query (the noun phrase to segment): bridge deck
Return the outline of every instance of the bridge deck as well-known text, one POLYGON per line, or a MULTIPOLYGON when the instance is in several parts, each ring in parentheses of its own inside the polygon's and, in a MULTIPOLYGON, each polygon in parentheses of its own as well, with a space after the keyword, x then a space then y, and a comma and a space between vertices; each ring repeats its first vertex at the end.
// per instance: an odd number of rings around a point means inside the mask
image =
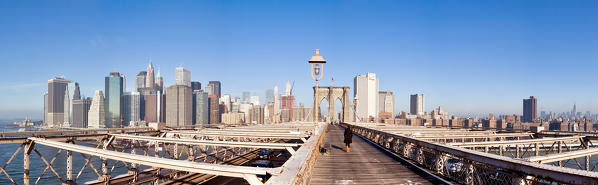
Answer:
POLYGON ((331 151, 329 155, 321 155, 316 164, 310 184, 316 185, 321 184, 433 184, 432 182, 414 172, 397 160, 381 151, 374 146, 354 135, 350 153, 345 153, 345 145, 343 142, 343 136, 344 128, 337 126, 330 126, 324 142, 324 144, 330 143, 331 147, 331 151))

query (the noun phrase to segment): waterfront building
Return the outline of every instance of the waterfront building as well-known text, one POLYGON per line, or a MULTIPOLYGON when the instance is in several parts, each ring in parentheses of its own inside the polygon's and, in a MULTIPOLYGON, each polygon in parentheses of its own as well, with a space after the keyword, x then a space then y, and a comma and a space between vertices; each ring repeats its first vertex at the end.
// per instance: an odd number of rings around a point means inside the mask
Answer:
POLYGON ((105 114, 106 118, 105 120, 106 128, 118 128, 122 127, 122 107, 123 85, 124 81, 122 76, 117 72, 111 72, 109 76, 105 77, 105 110, 106 108, 105 114))
POLYGON ((47 118, 46 122, 48 127, 60 127, 65 121, 65 97, 68 96, 68 90, 68 83, 72 82, 60 77, 56 77, 48 80, 47 113, 47 118))
POLYGON ((105 123, 105 101, 102 90, 96 90, 88 113, 88 128, 104 128, 106 124, 105 123))

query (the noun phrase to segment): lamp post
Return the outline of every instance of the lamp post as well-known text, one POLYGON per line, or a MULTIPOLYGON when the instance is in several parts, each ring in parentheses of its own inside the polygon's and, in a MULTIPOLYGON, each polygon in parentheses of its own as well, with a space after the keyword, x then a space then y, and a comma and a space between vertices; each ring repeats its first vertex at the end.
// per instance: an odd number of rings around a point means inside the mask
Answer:
POLYGON ((318 87, 318 83, 323 77, 323 66, 326 62, 326 61, 323 57, 319 55, 319 49, 316 49, 316 55, 311 57, 312 58, 308 61, 311 65, 311 75, 312 79, 314 79, 316 83, 314 91, 314 108, 313 106, 314 114, 313 113, 314 120, 314 124, 317 126, 318 121, 319 117, 316 111, 320 108, 316 108, 317 103, 318 99, 318 91, 317 93, 318 87))

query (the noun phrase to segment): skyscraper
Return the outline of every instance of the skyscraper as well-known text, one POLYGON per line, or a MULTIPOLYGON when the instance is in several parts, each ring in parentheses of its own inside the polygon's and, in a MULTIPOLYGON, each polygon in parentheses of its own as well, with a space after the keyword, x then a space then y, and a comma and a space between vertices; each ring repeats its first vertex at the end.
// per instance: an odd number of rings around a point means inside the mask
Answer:
POLYGON ((155 81, 155 85, 154 89, 156 89, 158 91, 164 92, 164 89, 163 78, 160 73, 160 70, 158 70, 158 73, 155 81))
POLYGON ((199 90, 201 90, 201 83, 197 81, 192 81, 191 83, 192 91, 199 90))
POLYGON ((137 122, 141 120, 141 97, 139 92, 126 92, 123 97, 123 119, 124 125, 130 125, 131 122, 137 122))
POLYGON ((221 95, 221 82, 219 81, 209 81, 208 87, 209 85, 211 88, 212 92, 208 92, 210 95, 210 93, 212 94, 216 94, 219 98, 221 95))
POLYGON ((242 92, 242 102, 244 103, 248 103, 250 101, 251 93, 247 91, 243 91, 245 92, 242 92))
POLYGON ((73 109, 72 105, 74 99, 80 99, 79 86, 79 84, 75 82, 69 82, 67 86, 67 89, 65 93, 65 100, 64 105, 65 111, 64 126, 72 124, 73 120, 73 109))
POLYGON ((147 69, 145 83, 146 83, 145 87, 150 89, 154 89, 155 87, 155 82, 154 73, 154 69, 151 59, 150 61, 147 69))
POLYGON ((140 90, 146 88, 146 80, 147 72, 145 71, 141 71, 136 75, 135 84, 135 90, 138 91, 142 91, 140 90))
POLYGON ((89 111, 91 107, 92 102, 92 98, 86 98, 80 99, 82 98, 78 98, 73 100, 73 122, 70 127, 83 128, 88 128, 89 118, 89 111))
POLYGON ((522 121, 525 122, 533 122, 538 119, 537 114, 537 100, 534 96, 530 96, 530 98, 528 99, 523 99, 523 116, 522 121))
POLYGON ((293 107, 295 107, 296 106, 295 101, 295 97, 291 95, 285 95, 287 96, 282 96, 281 101, 282 102, 281 107, 282 122, 289 122, 293 120, 293 107))
POLYGON ((193 123, 194 125, 201 124, 209 124, 209 104, 208 93, 205 92, 200 90, 197 90, 193 91, 193 123))
POLYGON ((104 128, 106 124, 105 123, 105 107, 104 105, 105 101, 102 90, 96 90, 88 113, 88 128, 104 128))
POLYGON ((109 76, 105 77, 105 93, 106 91, 105 100, 105 110, 106 108, 105 114, 106 118, 105 120, 106 128, 118 128, 122 126, 122 107, 123 85, 123 79, 119 72, 111 72, 109 76))
POLYGON ((260 103, 259 96, 256 94, 252 95, 250 98, 250 102, 248 102, 254 105, 260 105, 260 103))
POLYGON ((166 95, 166 126, 172 127, 176 127, 187 126, 192 125, 192 98, 191 87, 186 85, 173 85, 168 87, 166 95))
POLYGON ((72 82, 63 78, 56 77, 52 79, 48 80, 48 98, 47 104, 48 110, 47 108, 48 113, 47 118, 47 127, 59 127, 64 123, 65 119, 65 97, 68 93, 67 89, 68 83, 72 82))
POLYGON ((218 95, 214 94, 208 96, 209 100, 209 105, 210 119, 209 117, 210 124, 216 124, 220 123, 221 120, 219 106, 219 99, 218 95))
POLYGON ((191 71, 188 70, 188 69, 181 67, 177 67, 175 71, 176 71, 176 75, 175 82, 176 80, 176 85, 184 85, 190 87, 191 87, 191 71))
POLYGON ((394 116, 394 106, 395 100, 393 92, 387 91, 380 91, 379 94, 379 112, 389 112, 393 114, 394 116))
POLYGON ((229 94, 225 94, 221 96, 219 100, 222 105, 223 103, 226 108, 226 111, 222 112, 223 113, 227 113, 232 111, 232 107, 231 96, 229 94))
POLYGON ((414 94, 410 96, 410 113, 413 115, 419 115, 421 116, 425 114, 425 102, 424 95, 422 94, 414 94))
MULTIPOLYGON (((375 73, 368 73, 364 75, 359 75, 354 78, 354 91, 355 97, 359 100, 356 109, 356 113, 358 117, 362 119, 366 119, 369 117, 377 117, 378 112, 378 101, 379 95, 378 97, 379 87, 379 81, 375 73)), ((335 101, 333 100, 327 100, 330 101, 335 101)))
POLYGON ((267 91, 266 89, 265 96, 266 100, 266 104, 269 104, 274 103, 274 91, 272 89, 268 89, 267 91))

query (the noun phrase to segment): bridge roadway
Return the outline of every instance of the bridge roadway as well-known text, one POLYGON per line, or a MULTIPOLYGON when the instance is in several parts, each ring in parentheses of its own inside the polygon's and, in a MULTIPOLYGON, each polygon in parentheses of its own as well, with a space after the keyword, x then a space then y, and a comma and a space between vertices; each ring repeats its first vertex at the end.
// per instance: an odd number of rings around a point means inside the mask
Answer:
POLYGON ((324 145, 330 144, 331 153, 327 155, 323 154, 319 158, 314 169, 310 184, 314 185, 345 184, 439 184, 432 177, 418 174, 408 166, 402 163, 375 146, 367 142, 356 135, 353 136, 353 142, 349 153, 345 152, 345 146, 343 139, 344 128, 339 126, 329 126, 328 132, 324 141, 324 145))

